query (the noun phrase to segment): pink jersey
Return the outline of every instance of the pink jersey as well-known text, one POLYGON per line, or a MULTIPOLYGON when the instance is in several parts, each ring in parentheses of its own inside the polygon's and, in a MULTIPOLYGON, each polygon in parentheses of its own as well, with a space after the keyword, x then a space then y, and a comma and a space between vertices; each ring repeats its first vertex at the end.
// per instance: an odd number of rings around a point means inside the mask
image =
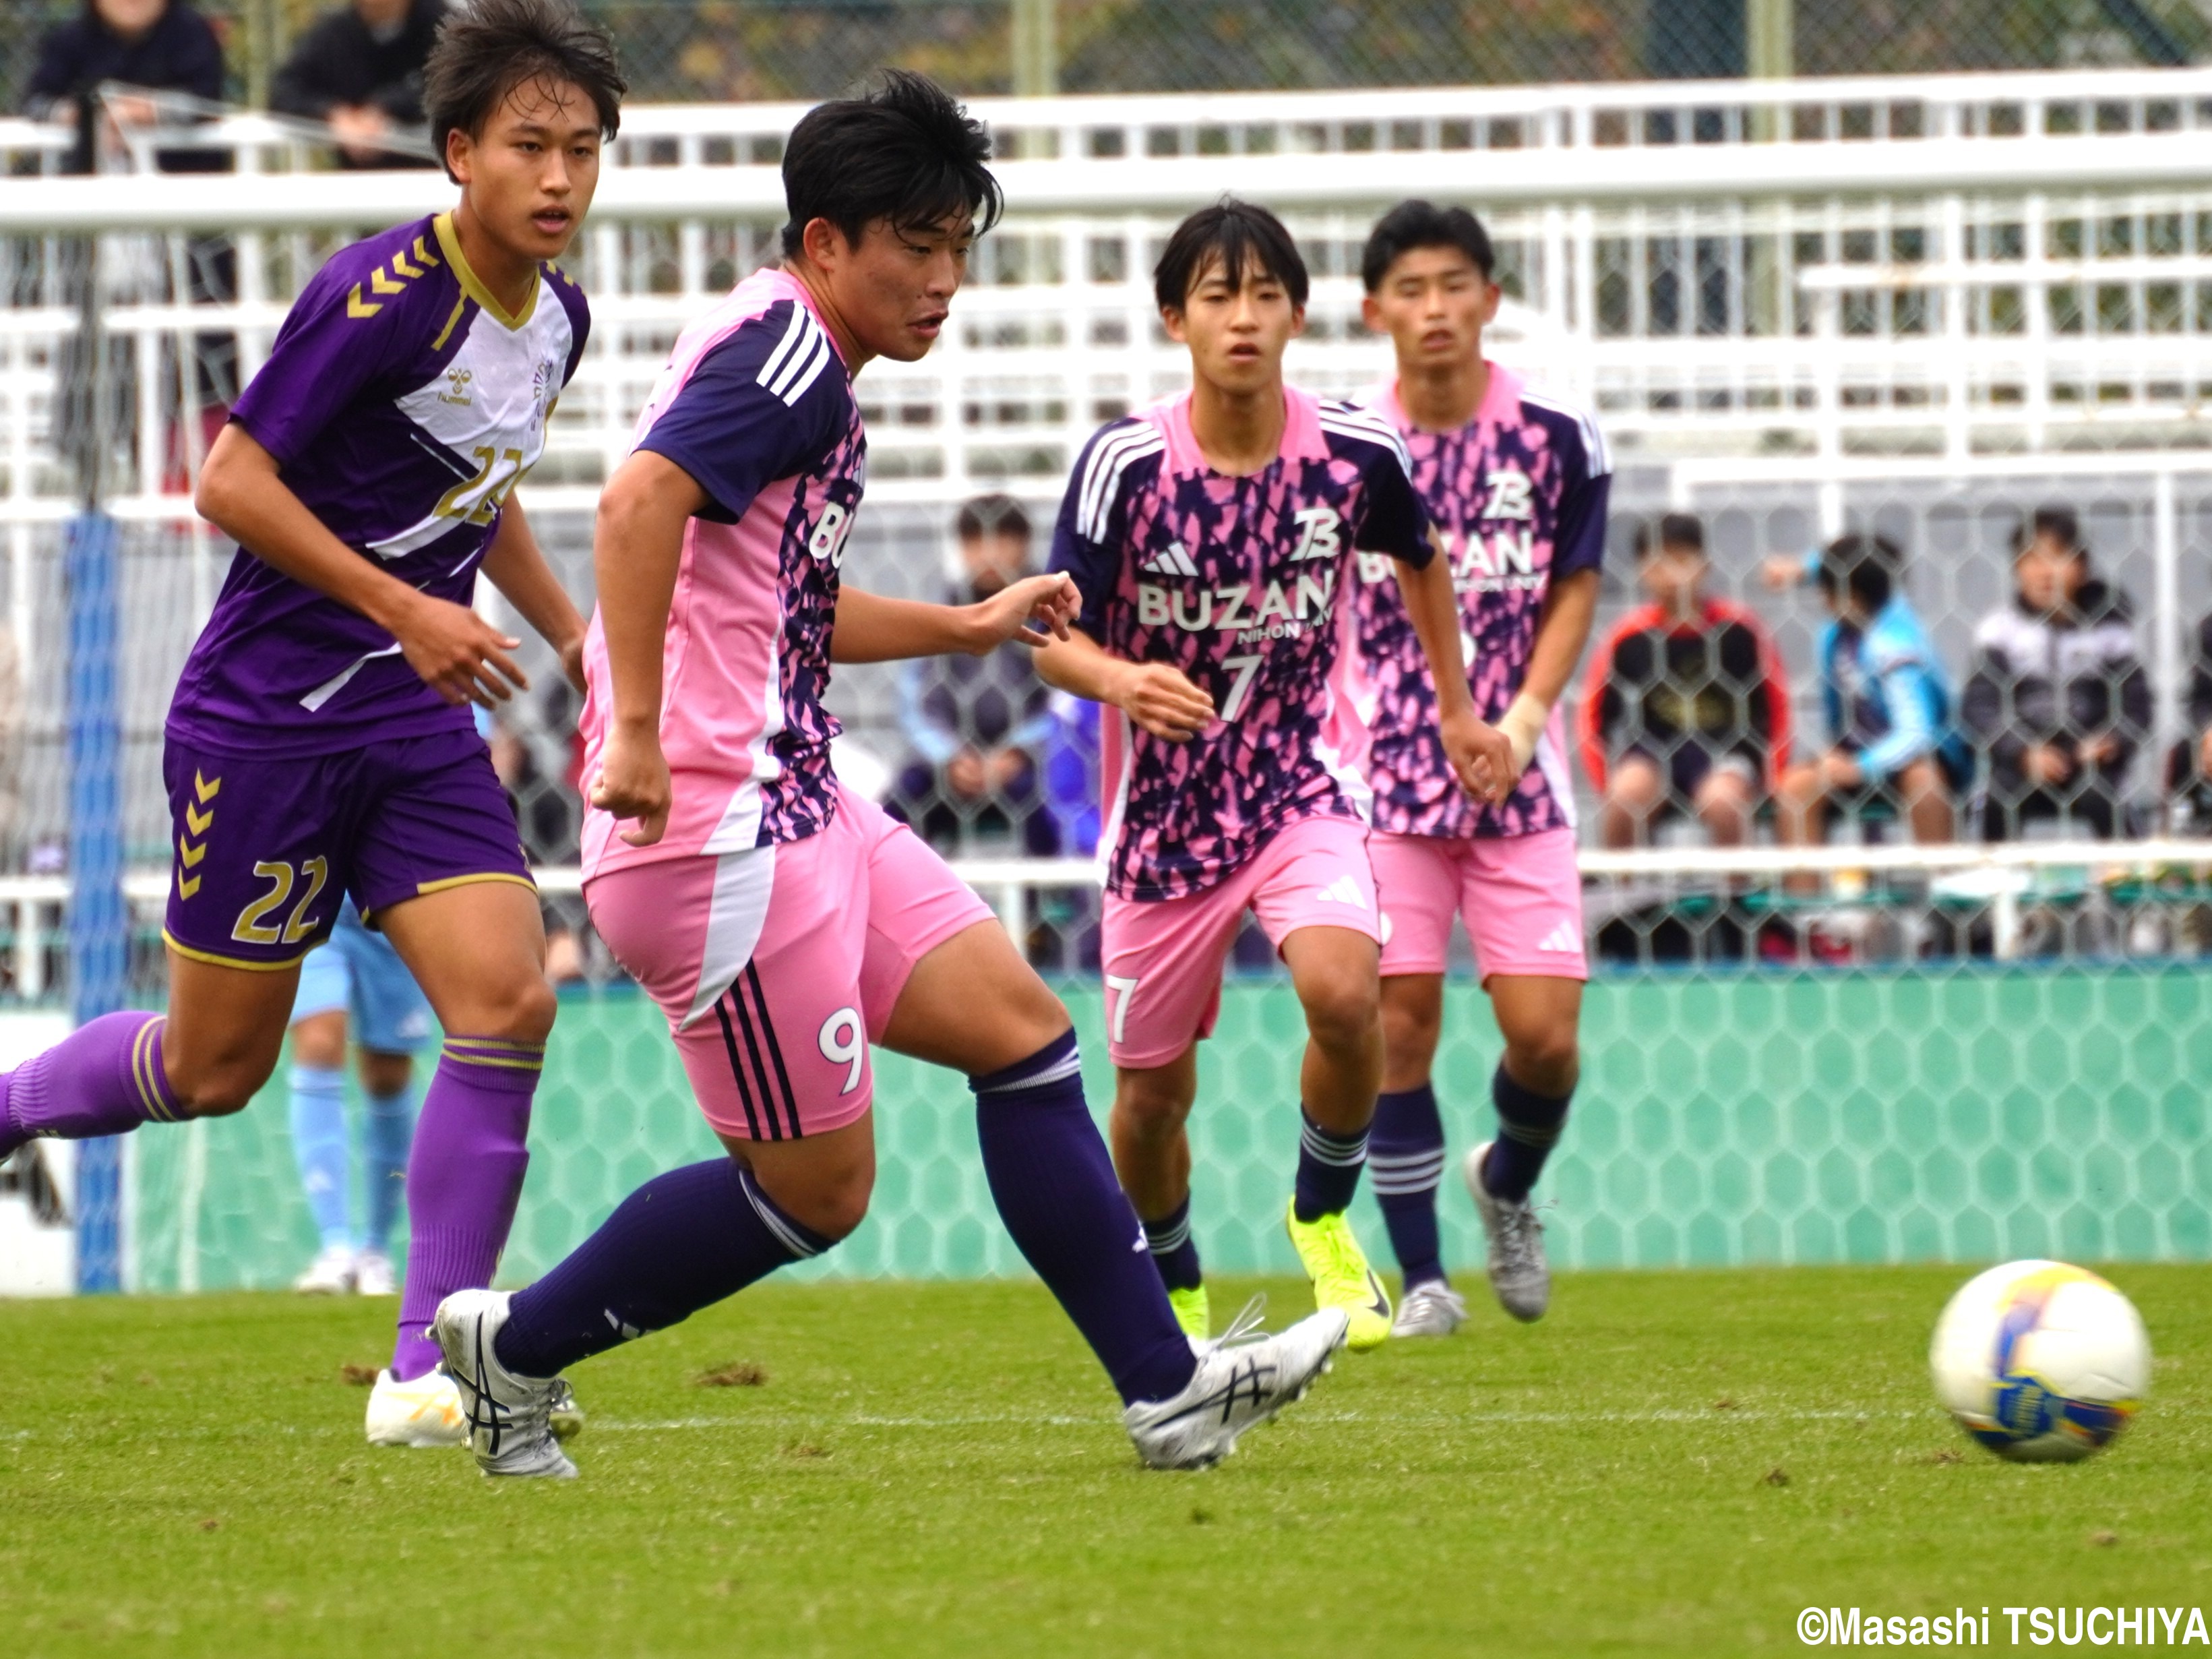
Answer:
POLYGON ((1087 445, 1070 482, 1055 532, 1051 568, 1073 574, 1082 593, 1081 628, 1116 657, 1172 663, 1213 696, 1218 719, 1188 744, 1152 738, 1110 710, 1102 749, 1109 890, 1136 900, 1181 897, 1218 884, 1287 824, 1320 815, 1359 817, 1362 790, 1325 739, 1332 723, 1329 678, 1339 648, 1338 599, 1356 546, 1422 566, 1432 554, 1425 516, 1408 480, 1405 452, 1390 425, 1371 414, 1290 389, 1279 457, 1255 475, 1226 477, 1208 467, 1190 428, 1188 393, 1103 427, 1087 445))
MULTIPOLYGON (((1369 404, 1401 434, 1412 459, 1413 483, 1451 557, 1475 712, 1494 723, 1521 690, 1552 580, 1601 564, 1611 470, 1608 453, 1591 417, 1524 387, 1520 377, 1493 362, 1485 398, 1473 421, 1452 432, 1422 431, 1406 415, 1392 383, 1369 404)), ((1438 734, 1433 680, 1387 560, 1363 554, 1338 685, 1346 713, 1365 729, 1342 746, 1363 755, 1377 831, 1443 837, 1523 836, 1572 825, 1571 786, 1556 720, 1514 793, 1495 808, 1468 798, 1455 781, 1438 734)))
MULTIPOLYGON (((665 836, 651 848, 629 847, 605 812, 587 810, 582 840, 586 876, 671 858, 728 853, 813 836, 830 821, 837 801, 828 745, 840 726, 823 707, 843 544, 865 482, 866 437, 843 361, 800 282, 774 268, 754 274, 683 332, 639 419, 634 448, 657 452, 683 468, 711 499, 689 523, 665 638, 660 738, 672 775, 672 808, 665 836)), ((596 615, 586 640, 585 776, 596 773, 605 743, 611 702, 605 641, 596 615)))

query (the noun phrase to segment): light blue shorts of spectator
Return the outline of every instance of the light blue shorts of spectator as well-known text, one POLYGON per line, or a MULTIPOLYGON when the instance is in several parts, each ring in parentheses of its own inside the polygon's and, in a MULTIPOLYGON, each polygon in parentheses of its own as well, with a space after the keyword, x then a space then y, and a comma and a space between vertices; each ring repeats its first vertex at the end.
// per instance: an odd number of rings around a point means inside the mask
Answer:
POLYGON ((335 1010, 349 1014, 349 1038, 361 1048, 373 1053, 413 1055, 424 1050, 432 1035, 431 1012, 426 1000, 393 948, 382 934, 368 930, 349 897, 327 943, 310 953, 302 963, 292 1022, 335 1010))

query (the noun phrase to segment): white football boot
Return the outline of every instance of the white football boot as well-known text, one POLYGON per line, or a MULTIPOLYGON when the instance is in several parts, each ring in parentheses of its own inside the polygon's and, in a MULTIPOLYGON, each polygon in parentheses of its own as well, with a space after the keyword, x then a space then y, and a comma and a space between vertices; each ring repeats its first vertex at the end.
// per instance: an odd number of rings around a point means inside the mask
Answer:
POLYGON ((1488 1237, 1488 1276, 1500 1305, 1516 1320, 1530 1323, 1540 1318, 1547 1309, 1550 1286, 1548 1267, 1542 1242, 1543 1228, 1530 1204, 1498 1198, 1489 1193, 1483 1181, 1483 1168, 1492 1143, 1485 1142, 1470 1151, 1463 1162, 1462 1173, 1488 1237))
POLYGON ((507 1319, 511 1292, 469 1289, 447 1297, 439 1306, 432 1328, 444 1357, 445 1368, 459 1384, 471 1447, 484 1475, 574 1479, 579 1472, 560 1448, 549 1419, 562 1379, 519 1377, 499 1363, 494 1349, 497 1333, 507 1319))
POLYGON ((307 1267, 293 1283, 295 1291, 307 1294, 343 1295, 354 1291, 357 1274, 356 1253, 349 1245, 335 1244, 324 1247, 307 1267))
POLYGON ((366 1436, 372 1445, 423 1449, 456 1446, 465 1443, 468 1433, 459 1392, 452 1379, 436 1370, 406 1382, 398 1382, 388 1369, 379 1371, 367 1406, 366 1436))
POLYGON ((1419 1284, 1402 1293, 1391 1332, 1392 1338, 1445 1336, 1453 1334, 1468 1316, 1464 1300, 1446 1281, 1431 1279, 1419 1284))
POLYGON ((1155 1468, 1203 1469, 1229 1455, 1240 1436, 1300 1398, 1332 1364, 1334 1353, 1346 1343, 1349 1320, 1342 1310, 1331 1308, 1310 1316, 1278 1334, 1268 1335, 1252 1328, 1257 1314, 1251 1310, 1198 1355, 1195 1372, 1185 1389, 1170 1400, 1132 1403, 1124 1412, 1125 1426, 1145 1462, 1155 1468))
POLYGON ((374 1249, 362 1250, 356 1261, 354 1289, 357 1294, 373 1297, 390 1297, 397 1294, 398 1287, 392 1261, 384 1251, 374 1249))

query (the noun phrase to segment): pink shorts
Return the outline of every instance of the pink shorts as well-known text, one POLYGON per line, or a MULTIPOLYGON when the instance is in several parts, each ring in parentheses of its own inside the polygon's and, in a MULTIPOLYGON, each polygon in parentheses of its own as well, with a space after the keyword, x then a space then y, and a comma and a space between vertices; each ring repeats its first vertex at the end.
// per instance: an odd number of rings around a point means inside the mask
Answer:
POLYGON ((823 1133, 858 1121, 871 1107, 873 1078, 867 1045, 882 1036, 913 967, 937 945, 994 915, 914 833, 864 798, 842 791, 830 824, 813 837, 726 854, 688 857, 622 869, 593 878, 584 890, 592 922, 618 961, 663 1009, 696 1098, 712 1127, 725 1137, 777 1140, 823 1133))
POLYGON ((1374 833, 1369 845, 1383 915, 1382 972, 1384 976, 1443 973, 1445 969, 1454 912, 1465 917, 1481 980, 1499 975, 1588 980, 1582 899, 1573 830, 1559 829, 1517 837, 1449 839, 1374 833))
POLYGON ((1271 837, 1257 855, 1211 890, 1175 900, 1142 901, 1107 895, 1103 915, 1102 943, 1110 1056, 1116 1066, 1142 1069, 1166 1064, 1212 1031, 1218 1013, 1223 969, 1246 909, 1252 910, 1278 951, 1287 935, 1305 927, 1341 927, 1376 939, 1379 915, 1364 826, 1344 818, 1316 817, 1296 822, 1271 837))

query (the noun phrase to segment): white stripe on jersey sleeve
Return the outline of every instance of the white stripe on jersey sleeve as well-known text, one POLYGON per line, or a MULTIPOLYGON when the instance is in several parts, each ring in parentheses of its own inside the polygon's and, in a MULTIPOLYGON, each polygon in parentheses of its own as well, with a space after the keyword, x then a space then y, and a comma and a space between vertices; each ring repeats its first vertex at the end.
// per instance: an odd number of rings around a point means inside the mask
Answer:
POLYGON ((1323 431, 1359 439, 1389 448, 1410 478, 1412 468, 1409 453, 1397 428, 1385 417, 1347 404, 1324 403, 1320 409, 1319 421, 1323 431))
POLYGON ((1579 406, 1523 387, 1521 393, 1522 400, 1574 420, 1585 444, 1590 477, 1609 475, 1613 470, 1609 450, 1593 416, 1579 406))
POLYGON ((830 359, 831 346, 822 331, 810 321, 807 343, 802 345, 772 392, 788 405, 795 406, 800 398, 823 371, 830 359))
POLYGON ((811 316, 805 307, 793 301, 793 313, 782 338, 763 364, 757 377, 757 383, 765 387, 771 387, 787 356, 804 337, 811 325, 811 316))
POLYGON ((1107 532, 1112 507, 1122 475, 1133 461, 1164 451, 1165 442, 1150 422, 1141 422, 1099 441, 1093 449, 1082 482, 1077 525, 1079 532, 1095 543, 1103 541, 1107 532))

